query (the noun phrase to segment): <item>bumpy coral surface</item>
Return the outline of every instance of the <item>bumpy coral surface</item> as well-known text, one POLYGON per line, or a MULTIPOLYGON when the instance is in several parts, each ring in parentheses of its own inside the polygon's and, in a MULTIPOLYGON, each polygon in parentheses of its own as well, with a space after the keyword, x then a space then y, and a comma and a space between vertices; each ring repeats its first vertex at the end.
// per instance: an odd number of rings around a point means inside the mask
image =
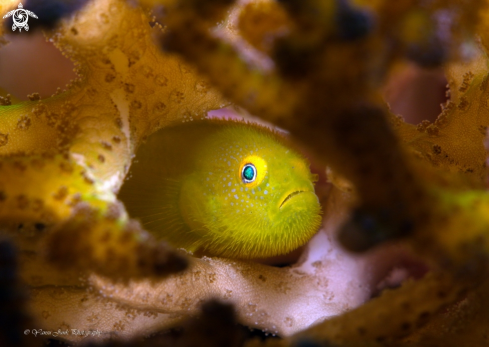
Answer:
MULTIPOLYGON (((0 109, 0 221, 2 231, 17 242, 20 252, 22 278, 31 288, 30 308, 40 327, 52 330, 72 328, 107 332, 102 338, 141 336, 181 323, 186 317, 195 315, 203 300, 215 297, 233 303, 240 323, 282 336, 265 342, 269 345, 298 346, 320 345, 363 346, 440 344, 482 346, 487 344, 487 234, 489 230, 486 149, 488 83, 487 79, 487 1, 462 2, 446 0, 427 3, 415 1, 239 1, 143 1, 139 3, 109 0, 90 3, 47 35, 77 66, 78 78, 56 96, 17 103, 3 94, 0 109), (205 112, 231 103, 289 131, 292 138, 306 146, 320 164, 329 166, 334 187, 325 203, 325 224, 294 266, 280 268, 229 259, 192 257, 158 242, 129 217, 116 196, 138 144, 160 127, 205 116, 205 112), (443 66, 450 86, 450 97, 436 121, 410 125, 391 113, 379 92, 388 73, 407 60, 426 67, 443 66), (391 240, 421 257, 432 272, 372 298, 383 261, 375 250, 365 257, 352 257, 337 245, 336 234, 344 248, 360 253, 391 240), (156 19, 146 13, 153 8, 156 19)), ((3 12, 15 7, 14 1, 0 8, 3 12)))

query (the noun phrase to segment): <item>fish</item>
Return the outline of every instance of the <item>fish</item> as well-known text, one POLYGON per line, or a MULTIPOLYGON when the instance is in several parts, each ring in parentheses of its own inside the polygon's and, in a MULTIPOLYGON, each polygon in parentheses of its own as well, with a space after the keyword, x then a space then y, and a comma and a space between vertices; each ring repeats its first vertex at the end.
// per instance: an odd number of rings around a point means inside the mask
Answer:
POLYGON ((173 246, 201 255, 239 259, 265 258, 288 253, 305 244, 319 229, 321 222, 321 207, 313 186, 317 176, 311 173, 308 161, 296 150, 288 139, 277 131, 258 124, 241 120, 205 119, 166 127, 152 134, 137 150, 126 179, 117 196, 124 204, 130 217, 136 219, 159 240, 165 240, 173 246))

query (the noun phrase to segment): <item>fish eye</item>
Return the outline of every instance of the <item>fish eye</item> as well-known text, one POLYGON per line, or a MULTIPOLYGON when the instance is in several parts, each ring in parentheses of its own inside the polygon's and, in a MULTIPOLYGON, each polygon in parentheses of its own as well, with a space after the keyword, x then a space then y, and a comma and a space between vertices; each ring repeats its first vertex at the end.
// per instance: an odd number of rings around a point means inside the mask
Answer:
POLYGON ((256 169, 254 165, 250 163, 247 164, 243 166, 241 174, 243 182, 246 183, 250 183, 254 181, 255 181, 257 174, 256 169))
POLYGON ((241 161, 239 170, 236 170, 236 178, 244 184, 247 188, 252 189, 256 187, 262 183, 266 176, 268 171, 267 167, 267 163, 262 157, 255 155, 249 155, 244 158, 241 161))

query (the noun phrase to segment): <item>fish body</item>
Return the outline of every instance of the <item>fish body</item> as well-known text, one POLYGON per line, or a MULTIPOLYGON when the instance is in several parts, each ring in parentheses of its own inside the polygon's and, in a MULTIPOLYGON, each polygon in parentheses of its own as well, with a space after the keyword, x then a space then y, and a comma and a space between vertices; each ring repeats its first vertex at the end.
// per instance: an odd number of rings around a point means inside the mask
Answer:
POLYGON ((138 149, 127 179, 120 190, 119 197, 124 203, 131 217, 139 219, 148 231, 178 247, 208 255, 243 259, 272 256, 287 253, 306 243, 317 231, 321 222, 320 207, 313 185, 314 176, 310 172, 307 161, 292 148, 284 137, 262 126, 240 121, 216 120, 202 120, 165 128, 152 135, 138 149))

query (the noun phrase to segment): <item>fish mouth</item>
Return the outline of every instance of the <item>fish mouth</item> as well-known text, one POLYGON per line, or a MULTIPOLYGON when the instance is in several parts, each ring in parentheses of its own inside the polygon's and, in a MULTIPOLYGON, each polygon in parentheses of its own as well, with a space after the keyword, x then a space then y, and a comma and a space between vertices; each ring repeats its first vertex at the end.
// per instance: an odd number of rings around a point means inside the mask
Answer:
POLYGON ((279 207, 279 209, 282 208, 283 205, 289 200, 293 197, 297 195, 306 192, 303 190, 298 190, 293 192, 288 195, 287 196, 282 202, 279 207))

